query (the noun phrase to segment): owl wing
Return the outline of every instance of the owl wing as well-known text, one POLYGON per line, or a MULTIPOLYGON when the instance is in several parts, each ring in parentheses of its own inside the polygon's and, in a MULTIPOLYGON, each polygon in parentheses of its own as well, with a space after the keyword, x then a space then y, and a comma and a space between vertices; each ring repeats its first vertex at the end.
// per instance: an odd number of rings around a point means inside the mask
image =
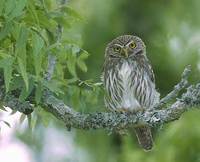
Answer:
POLYGON ((104 63, 102 69, 102 75, 100 77, 101 81, 104 82, 104 78, 109 75, 108 74, 109 69, 112 69, 115 65, 116 63, 117 65, 118 60, 116 57, 114 60, 114 57, 111 61, 109 58, 110 57, 108 57, 104 59, 104 63))
POLYGON ((140 55, 140 57, 136 58, 139 60, 136 60, 140 63, 138 64, 141 65, 141 69, 142 67, 145 71, 147 75, 151 81, 151 82, 155 84, 155 79, 153 70, 149 60, 148 59, 145 55, 140 55))
POLYGON ((153 70, 150 62, 146 56, 147 55, 140 55, 142 56, 138 57, 138 61, 141 66, 144 70, 151 81, 151 82, 155 84, 155 79, 153 70))
POLYGON ((155 78, 153 70, 151 65, 149 61, 150 60, 146 60, 145 68, 147 73, 147 74, 153 83, 155 84, 155 78))
POLYGON ((155 88, 155 80, 153 71, 150 63, 147 58, 143 57, 140 61, 139 59, 140 67, 140 68, 144 69, 142 70, 143 72, 137 75, 137 76, 142 77, 138 80, 140 80, 139 85, 138 83, 134 93, 137 100, 141 106, 149 107, 153 105, 158 100, 159 96, 155 88), (143 78, 146 76, 146 79, 143 78), (142 74, 143 76, 139 75, 142 74))

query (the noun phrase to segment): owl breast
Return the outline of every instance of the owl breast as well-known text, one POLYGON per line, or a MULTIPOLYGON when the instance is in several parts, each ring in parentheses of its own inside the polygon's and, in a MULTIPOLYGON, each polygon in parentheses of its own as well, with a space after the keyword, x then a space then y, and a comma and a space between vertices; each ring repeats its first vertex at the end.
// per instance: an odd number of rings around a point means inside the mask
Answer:
POLYGON ((156 92, 154 83, 152 83, 148 77, 148 76, 143 70, 138 67, 137 62, 133 61, 129 62, 130 61, 123 61, 120 65, 120 63, 113 68, 110 69, 104 79, 104 82, 106 90, 105 102, 107 107, 113 110, 137 111, 137 110, 150 108, 152 106, 157 102, 159 102, 155 100, 159 100, 159 96, 155 96, 159 93, 156 92))
POLYGON ((135 89, 134 85, 132 84, 133 80, 132 79, 133 75, 132 73, 131 66, 127 63, 129 62, 124 62, 126 63, 123 63, 118 73, 119 78, 121 78, 121 83, 120 83, 122 87, 122 93, 120 105, 123 109, 133 110, 135 109, 139 109, 141 107, 139 103, 136 98, 134 93, 135 89))

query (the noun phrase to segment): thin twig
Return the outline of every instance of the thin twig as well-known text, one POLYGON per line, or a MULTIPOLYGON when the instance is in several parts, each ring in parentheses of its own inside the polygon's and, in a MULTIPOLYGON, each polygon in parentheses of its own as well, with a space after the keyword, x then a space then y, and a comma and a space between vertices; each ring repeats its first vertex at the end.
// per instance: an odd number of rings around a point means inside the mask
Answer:
MULTIPOLYGON (((48 64, 47 71, 45 75, 45 79, 48 81, 50 81, 53 75, 54 70, 56 62, 56 58, 53 54, 49 52, 48 55, 48 64)), ((56 36, 55 41, 58 43, 60 43, 62 36, 63 31, 63 27, 59 24, 57 25, 56 36)), ((60 5, 64 5, 67 1, 66 0, 62 0, 60 3, 60 5)))
POLYGON ((54 70, 56 62, 56 57, 54 55, 50 54, 48 56, 48 66, 47 71, 45 75, 45 79, 48 81, 50 81, 53 75, 54 70))
POLYGON ((176 85, 174 87, 173 91, 172 91, 163 98, 160 101, 154 108, 159 109, 165 105, 167 103, 176 97, 177 97, 179 92, 183 89, 187 87, 188 83, 188 78, 191 71, 191 67, 189 64, 184 70, 182 74, 181 81, 176 85))

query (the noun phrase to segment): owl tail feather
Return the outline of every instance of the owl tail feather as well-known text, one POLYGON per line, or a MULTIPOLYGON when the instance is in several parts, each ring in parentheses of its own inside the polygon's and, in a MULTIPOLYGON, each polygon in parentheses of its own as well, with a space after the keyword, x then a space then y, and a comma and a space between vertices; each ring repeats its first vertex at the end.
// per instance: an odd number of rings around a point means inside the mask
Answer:
POLYGON ((142 148, 146 151, 150 151, 152 149, 153 145, 153 141, 151 133, 151 129, 147 126, 139 126, 141 127, 136 127, 135 130, 136 135, 139 143, 142 148))

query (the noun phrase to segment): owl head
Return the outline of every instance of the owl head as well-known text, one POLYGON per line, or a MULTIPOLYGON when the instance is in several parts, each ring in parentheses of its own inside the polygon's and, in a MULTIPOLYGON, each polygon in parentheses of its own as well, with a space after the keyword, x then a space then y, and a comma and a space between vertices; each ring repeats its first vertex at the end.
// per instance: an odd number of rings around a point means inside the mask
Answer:
POLYGON ((131 35, 123 35, 118 37, 113 40, 107 45, 105 53, 106 57, 115 58, 129 58, 136 57, 138 55, 145 55, 146 51, 146 48, 144 43, 139 37, 131 35))

